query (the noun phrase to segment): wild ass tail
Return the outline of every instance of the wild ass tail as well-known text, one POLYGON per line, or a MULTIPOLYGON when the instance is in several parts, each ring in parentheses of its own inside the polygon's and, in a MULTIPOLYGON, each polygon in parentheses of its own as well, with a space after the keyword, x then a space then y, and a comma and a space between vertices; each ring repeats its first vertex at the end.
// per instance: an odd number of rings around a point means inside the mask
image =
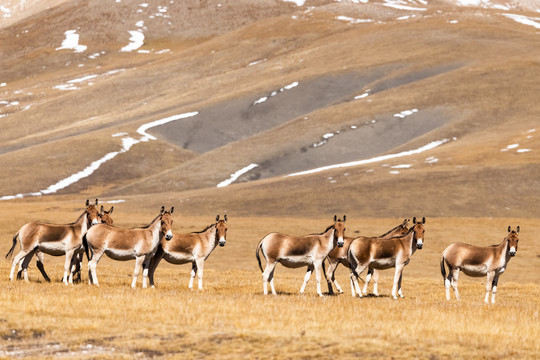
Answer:
POLYGON ((87 258, 88 262, 89 261, 93 258, 93 250, 89 248, 87 240, 87 235, 86 232, 83 236, 82 241, 87 258))
POLYGON ((17 237, 19 236, 19 232, 17 232, 13 238, 13 243, 11 248, 5 256, 6 259, 10 257, 13 253, 15 247, 17 243, 17 237))
POLYGON ((444 263, 445 263, 445 259, 444 252, 441 256, 440 265, 441 272, 443 279, 443 283, 445 283, 446 277, 446 271, 444 263))
POLYGON ((257 246, 256 251, 256 256, 260 270, 262 271, 260 272, 264 272, 261 261, 259 253, 260 249, 262 252, 261 248, 262 246, 262 239, 257 246))

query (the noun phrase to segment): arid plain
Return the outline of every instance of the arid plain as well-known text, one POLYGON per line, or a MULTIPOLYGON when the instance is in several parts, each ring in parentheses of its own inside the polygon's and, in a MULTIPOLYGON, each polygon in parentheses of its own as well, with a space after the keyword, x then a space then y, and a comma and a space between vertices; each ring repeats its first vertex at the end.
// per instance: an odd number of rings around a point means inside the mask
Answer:
POLYGON ((37 1, 20 2, 0 0, 0 170, 0 254, 7 253, 20 226, 34 220, 63 224, 77 220, 87 198, 114 209, 115 226, 132 227, 149 224, 162 205, 175 207, 173 230, 180 233, 202 230, 219 215, 228 215, 227 245, 214 251, 205 264, 204 291, 188 290, 190 266, 158 265, 155 289, 130 289, 134 261, 118 262, 105 258, 98 264, 99 288, 89 286, 85 258, 82 284, 62 285, 63 258, 45 255, 45 267, 53 282, 45 283, 33 261, 29 267, 30 282, 8 281, 11 259, 0 259, 0 357, 7 358, 381 358, 470 359, 536 358, 540 352, 540 239, 540 133, 538 87, 540 80, 539 5, 533 1, 498 2, 408 1, 185 1, 53 1, 47 9, 37 1), (340 265, 336 276, 346 293, 318 298, 313 275, 304 295, 298 294, 306 270, 277 267, 275 280, 278 296, 263 297, 261 275, 254 253, 258 240, 271 231, 293 234, 321 233, 335 215, 347 214, 347 235, 380 235, 407 218, 426 216, 425 245, 404 269, 403 300, 390 298, 393 270, 382 271, 378 297, 351 298, 347 269, 340 265), (460 276, 461 301, 446 301, 439 266, 440 253, 448 244, 459 241, 485 246, 502 242, 508 225, 521 227, 518 252, 499 281, 496 304, 484 305, 485 279, 460 276))

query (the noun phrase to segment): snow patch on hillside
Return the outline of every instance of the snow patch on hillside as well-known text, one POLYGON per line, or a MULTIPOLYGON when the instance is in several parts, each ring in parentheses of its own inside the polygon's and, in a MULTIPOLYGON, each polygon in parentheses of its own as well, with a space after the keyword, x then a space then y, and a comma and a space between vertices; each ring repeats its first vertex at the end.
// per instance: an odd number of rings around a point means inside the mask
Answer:
POLYGON ((449 139, 444 139, 440 140, 434 141, 416 149, 400 152, 400 153, 384 155, 368 159, 344 163, 331 165, 309 170, 299 172, 290 174, 285 176, 286 177, 296 176, 316 173, 328 170, 355 166, 373 163, 407 156, 418 154, 435 148, 449 141, 449 139))
POLYGON ((158 140, 153 136, 145 132, 153 127, 165 124, 169 122, 194 116, 198 114, 198 112, 191 112, 168 117, 142 125, 135 131, 142 136, 138 139, 124 135, 127 133, 117 133, 112 135, 112 137, 117 137, 122 136, 122 146, 120 150, 108 153, 101 158, 93 162, 88 166, 82 170, 49 186, 45 189, 36 192, 26 193, 21 193, 14 195, 9 195, 0 197, 0 200, 8 200, 22 198, 32 196, 39 196, 54 193, 71 185, 91 175, 105 163, 111 160, 120 154, 128 152, 131 148, 133 146, 141 142, 145 142, 151 140, 158 140))
POLYGON ((145 37, 143 33, 142 32, 137 30, 138 31, 129 31, 129 32, 131 36, 129 39, 130 43, 122 48, 120 51, 123 52, 131 52, 138 49, 143 46, 145 37))
POLYGON ((217 187, 225 187, 231 184, 235 181, 242 175, 259 166, 258 165, 253 163, 241 169, 230 175, 229 179, 223 181, 218 184, 217 183, 217 187))
POLYGON ((284 91, 289 90, 298 86, 300 82, 294 82, 292 83, 287 85, 283 87, 278 90, 274 91, 268 95, 260 98, 253 103, 252 105, 257 105, 265 102, 272 97, 284 92, 284 91))
POLYGON ((527 17, 527 16, 513 14, 505 13, 504 16, 513 20, 519 23, 526 25, 531 26, 537 29, 540 29, 540 18, 527 17))
POLYGON ((65 34, 65 38, 62 42, 61 46, 55 49, 58 50, 74 50, 74 52, 79 53, 83 52, 87 49, 87 45, 80 45, 79 42, 79 34, 76 33, 76 30, 68 30, 63 34, 65 34))

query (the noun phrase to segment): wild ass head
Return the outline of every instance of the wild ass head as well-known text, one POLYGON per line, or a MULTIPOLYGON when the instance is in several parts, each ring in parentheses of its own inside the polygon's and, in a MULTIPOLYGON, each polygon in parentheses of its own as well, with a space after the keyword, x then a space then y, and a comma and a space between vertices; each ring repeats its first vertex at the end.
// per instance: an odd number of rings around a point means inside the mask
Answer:
POLYGON ((421 221, 416 222, 416 217, 414 217, 413 220, 413 224, 412 231, 414 231, 414 236, 416 240, 416 245, 418 250, 423 248, 424 234, 425 230, 424 226, 425 222, 425 217, 423 217, 421 221))
POLYGON ((218 215, 217 214, 216 221, 216 236, 219 240, 219 246, 223 247, 226 243, 227 227, 227 215, 224 215, 224 218, 220 220, 220 216, 218 215))
POLYGON ((100 222, 99 216, 99 212, 97 208, 98 204, 98 199, 95 200, 95 204, 91 204, 89 200, 87 198, 86 205, 86 210, 88 227, 90 227, 93 225, 99 224, 100 222))
POLYGON ((114 207, 111 207, 109 211, 105 211, 103 206, 101 206, 100 212, 98 216, 100 217, 101 221, 101 223, 106 224, 112 226, 113 224, 113 220, 110 214, 112 214, 113 210, 114 207))
POLYGON ((343 216, 343 219, 338 219, 336 214, 334 217, 334 226, 333 224, 334 230, 334 237, 337 238, 337 246, 339 247, 343 247, 344 243, 344 236, 346 228, 345 225, 346 219, 346 215, 343 216))
POLYGON ((174 207, 171 207, 170 211, 165 211, 165 207, 163 206, 162 205, 160 217, 161 225, 161 232, 167 241, 169 241, 173 238, 172 227, 173 221, 172 216, 171 216, 174 210, 174 207))
POLYGON ((409 231, 408 224, 410 220, 411 219, 404 219, 403 223, 400 225, 399 226, 401 231, 401 235, 406 235, 408 232, 409 231))
POLYGON ((506 240, 508 244, 507 249, 508 247, 508 254, 513 257, 516 253, 517 252, 519 239, 518 234, 520 230, 520 228, 518 225, 516 230, 512 230, 510 225, 508 228, 508 235, 506 238, 506 240))

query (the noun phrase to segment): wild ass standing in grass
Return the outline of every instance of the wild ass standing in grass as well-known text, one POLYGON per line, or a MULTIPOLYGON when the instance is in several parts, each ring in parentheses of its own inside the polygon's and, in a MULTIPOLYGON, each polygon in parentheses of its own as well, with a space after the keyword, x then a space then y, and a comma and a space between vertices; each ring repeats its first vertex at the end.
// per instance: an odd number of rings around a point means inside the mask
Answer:
POLYGON ((520 230, 519 226, 513 231, 509 225, 508 230, 508 234, 500 244, 486 247, 482 247, 461 243, 455 243, 450 245, 443 251, 440 262, 441 272, 444 280, 446 291, 446 298, 450 301, 450 286, 452 286, 457 300, 460 300, 458 289, 458 279, 460 270, 469 276, 476 277, 487 276, 485 302, 489 304, 489 293, 492 292, 492 303, 495 303, 495 298, 499 276, 504 272, 511 257, 515 256, 518 248, 519 239, 518 234, 520 230), (446 276, 445 263, 449 269, 448 277, 446 276))
POLYGON ((227 231, 227 214, 221 220, 218 214, 215 224, 211 224, 202 231, 185 234, 180 234, 174 233, 172 240, 168 241, 162 239, 154 257, 151 260, 149 268, 149 276, 150 286, 154 286, 153 274, 162 258, 172 264, 178 264, 192 263, 191 278, 188 286, 191 291, 195 277, 198 273, 198 289, 203 290, 203 270, 204 262, 210 255, 216 246, 225 246, 227 231))
MULTIPOLYGON (((347 260, 347 252, 351 242, 356 238, 350 237, 344 237, 344 247, 336 247, 328 254, 327 258, 329 265, 325 274, 328 286, 329 294, 334 294, 332 283, 334 283, 339 293, 343 293, 342 289, 335 278, 335 271, 340 263, 349 268, 349 264, 347 260)), ((379 237, 382 239, 388 239, 396 236, 405 235, 408 231, 407 225, 410 219, 405 219, 402 223, 379 237)), ((377 294, 378 272, 377 270, 370 268, 367 275, 364 290, 364 295, 367 291, 367 287, 372 275, 374 275, 374 293, 377 294)))
POLYGON ((418 222, 413 217, 413 226, 409 229, 407 234, 402 236, 389 239, 372 238, 362 237, 357 238, 350 244, 347 258, 350 265, 351 272, 350 276, 351 282, 351 289, 353 297, 355 296, 355 291, 362 298, 362 294, 358 283, 358 277, 367 267, 379 270, 395 267, 395 272, 392 293, 392 298, 397 299, 397 293, 401 297, 403 297, 401 288, 403 267, 408 264, 415 251, 423 248, 425 218, 418 222))
POLYGON ((143 288, 147 287, 148 268, 151 260, 155 253, 162 238, 169 240, 173 237, 172 230, 172 215, 174 208, 173 206, 170 211, 165 211, 163 206, 158 216, 146 227, 129 229, 115 227, 104 224, 99 224, 91 228, 83 237, 83 243, 88 260, 89 280, 89 284, 99 285, 96 272, 97 264, 103 255, 105 254, 112 259, 122 261, 135 259, 135 266, 132 283, 132 289, 136 287, 137 278, 142 266, 143 270, 143 288))
MULTIPOLYGON (((81 281, 81 266, 84 253, 85 252, 81 251, 73 255, 71 267, 70 283, 77 282, 81 281)), ((46 281, 50 283, 50 279, 46 272, 44 268, 43 261, 43 253, 38 250, 35 251, 36 259, 36 265, 39 270, 46 281)), ((102 205, 100 211, 98 215, 100 222, 105 224, 112 225, 114 221, 110 215, 113 211, 113 206, 109 211, 105 211, 102 205)), ((24 259, 19 262, 19 270, 17 274, 17 279, 19 280, 22 278, 28 279, 27 268, 23 268, 24 259)), ((32 257, 32 253, 26 256, 32 257)), ((81 245, 82 243, 82 235, 81 237, 81 245)))
POLYGON ((286 267, 295 268, 306 266, 308 267, 300 293, 303 293, 313 271, 315 269, 317 285, 317 295, 322 296, 321 286, 320 282, 323 263, 329 252, 337 246, 342 247, 344 243, 345 224, 346 216, 342 220, 334 216, 334 224, 330 226, 322 233, 317 235, 298 236, 279 234, 281 233, 271 233, 265 236, 259 243, 256 250, 256 255, 260 269, 263 273, 263 285, 264 295, 268 294, 267 282, 270 282, 272 294, 276 295, 275 287, 273 282, 275 266, 279 263, 286 267), (266 260, 266 267, 263 271, 259 254, 259 250, 261 251, 266 260))
MULTIPOLYGON (((17 264, 22 260, 21 269, 27 282, 28 278, 26 270, 33 254, 37 252, 57 256, 66 255, 63 280, 64 284, 73 283, 73 274, 70 269, 77 254, 82 251, 82 237, 89 227, 95 224, 99 223, 99 213, 97 209, 98 199, 94 204, 90 204, 89 200, 86 201, 86 209, 74 223, 63 225, 51 224, 40 222, 31 222, 23 225, 13 238, 13 243, 12 247, 6 255, 6 259, 12 254, 17 242, 17 236, 19 239, 21 250, 13 260, 9 279, 12 281, 14 277, 17 264)), ((38 255, 38 267, 46 279, 50 281, 44 270, 42 262, 42 254, 38 255)))

